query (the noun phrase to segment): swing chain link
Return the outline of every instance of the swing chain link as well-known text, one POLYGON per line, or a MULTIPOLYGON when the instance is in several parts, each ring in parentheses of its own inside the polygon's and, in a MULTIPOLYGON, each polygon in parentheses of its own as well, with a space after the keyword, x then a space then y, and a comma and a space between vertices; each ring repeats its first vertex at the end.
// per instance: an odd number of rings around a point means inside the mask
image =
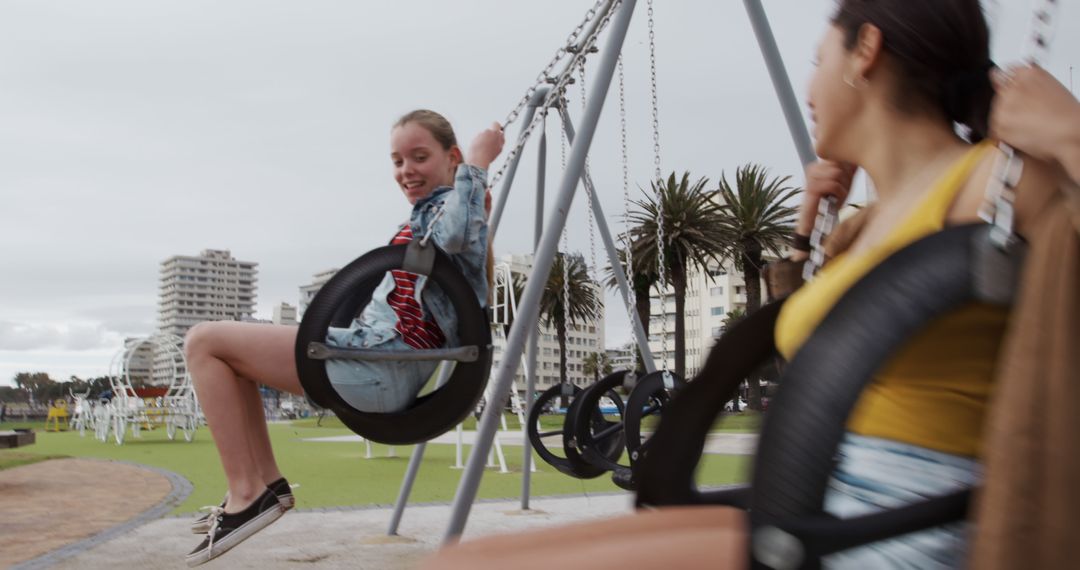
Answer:
MULTIPOLYGON (((595 235, 595 227, 596 222, 592 202, 594 198, 594 189, 591 183, 591 176, 589 158, 587 153, 585 164, 586 180, 589 181, 584 184, 588 201, 588 224, 590 247, 590 274, 595 280, 598 285, 600 281, 597 261, 595 235)), ((579 68, 581 109, 584 114, 586 106, 586 73, 584 61, 579 68)), ((599 319, 603 312, 603 300, 599 292, 601 290, 598 286, 595 298, 595 319, 599 319)))
POLYGON ((422 247, 426 247, 438 222, 445 213, 445 206, 441 206, 435 214, 430 222, 429 222, 427 230, 418 244, 422 247))
POLYGON ((819 203, 814 225, 810 238, 811 252, 808 260, 803 267, 803 279, 807 282, 811 281, 825 262, 824 240, 832 231, 838 221, 838 207, 836 198, 832 196, 827 196, 819 203))
POLYGON ((571 32, 562 46, 557 49, 553 57, 537 76, 533 84, 526 91, 524 95, 515 107, 511 110, 503 124, 504 129, 515 121, 541 85, 547 81, 556 65, 567 53, 571 53, 581 34, 590 21, 594 19, 603 3, 608 0, 597 0, 593 6, 587 10, 584 18, 571 32))
MULTIPOLYGON (((564 225, 561 235, 561 253, 556 253, 562 257, 562 316, 564 331, 568 331, 569 313, 569 292, 568 245, 566 225, 564 225)), ((567 134, 564 126, 560 130, 561 170, 566 171, 567 151, 567 134)), ((563 396, 569 396, 569 356, 566 352, 565 347, 561 347, 560 364, 565 361, 566 367, 567 382, 563 382, 563 396)), ((560 375, 565 371, 561 368, 560 375)))
MULTIPOLYGON (((542 105, 545 109, 560 103, 567 85, 572 82, 573 72, 578 65, 582 65, 588 54, 593 52, 596 41, 609 22, 612 16, 621 4, 621 0, 597 0, 596 4, 587 12, 585 20, 572 32, 565 47, 559 48, 555 59, 541 72, 533 86, 528 89, 525 95, 503 125, 504 129, 514 120, 543 83, 551 83, 553 86, 542 105), (602 17, 595 29, 582 41, 580 49, 573 46, 589 21, 596 17, 604 3, 611 1, 609 9, 603 12, 602 17), (549 77, 552 70, 567 52, 573 56, 564 71, 554 78, 549 77)), ((509 166, 520 153, 540 120, 535 115, 532 120, 522 132, 515 145, 506 156, 499 168, 491 178, 489 186, 494 188, 509 166)))
POLYGON ((648 0, 647 6, 649 38, 650 64, 650 79, 652 118, 654 162, 654 182, 656 190, 657 208, 656 222, 657 230, 657 245, 661 322, 661 351, 662 371, 668 371, 667 324, 666 299, 668 289, 666 271, 663 195, 663 183, 660 165, 661 158, 660 151, 657 88, 653 0, 648 0))
MULTIPOLYGON (((618 67, 620 131, 624 216, 624 228, 626 271, 628 286, 628 296, 624 302, 627 312, 628 322, 632 325, 634 321, 635 301, 632 297, 634 293, 633 289, 634 281, 632 246, 629 231, 629 213, 630 209, 628 152, 625 97, 624 68, 621 52, 617 61, 618 67)), ((631 369, 635 370, 638 356, 638 347, 635 334, 635 339, 631 344, 631 369)))
MULTIPOLYGON (((1012 147, 1005 143, 999 143, 998 147, 1001 152, 995 159, 993 170, 983 201, 978 213, 983 220, 994 225, 990 233, 991 243, 1002 249, 1008 248, 1015 240, 1015 220, 1014 211, 1015 189, 1020 180, 1023 169, 1023 161, 1012 147)), ((1058 0, 1043 0, 1033 14, 1032 33, 1025 48, 1025 60, 1031 64, 1039 64, 1047 58, 1055 32, 1056 12, 1059 5, 1058 0)))

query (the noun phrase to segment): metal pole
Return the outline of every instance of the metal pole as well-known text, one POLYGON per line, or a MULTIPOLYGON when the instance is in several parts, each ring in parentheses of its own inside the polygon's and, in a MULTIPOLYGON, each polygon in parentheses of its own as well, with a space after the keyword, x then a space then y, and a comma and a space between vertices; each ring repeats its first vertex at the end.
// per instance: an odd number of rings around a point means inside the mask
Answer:
POLYGON ((783 111, 792 139, 800 158, 801 163, 805 166, 817 160, 815 152, 802 115, 765 12, 760 0, 744 0, 744 4, 749 17, 776 93, 783 111))
MULTIPOLYGON (((588 100, 582 121, 582 130, 571 147, 566 169, 563 174, 552 217, 545 230, 535 257, 533 270, 526 284, 522 302, 524 310, 516 319, 511 329, 506 352, 497 372, 493 401, 504 401, 517 368, 529 330, 534 327, 539 315, 539 302, 554 261, 558 241, 566 220, 585 161, 614 72, 617 59, 630 22, 636 0, 624 0, 614 17, 604 50, 596 74, 596 86, 588 100)), ((492 444, 501 411, 489 405, 484 411, 477 436, 477 441, 471 453, 453 502, 451 517, 444 541, 453 542, 462 533, 482 476, 486 455, 492 444)))
MULTIPOLYGON (((536 199, 534 226, 534 256, 537 252, 542 236, 545 186, 546 182, 546 164, 547 148, 546 125, 546 108, 538 149, 538 157, 536 199)), ((526 413, 526 422, 533 405, 536 386, 536 377, 539 334, 535 327, 531 327, 528 341, 526 375, 525 405, 526 413)), ((523 470, 521 504, 521 510, 529 510, 530 506, 532 459, 532 446, 527 434, 527 426, 523 425, 522 435, 523 457, 523 470)))
POLYGON ((387 532, 388 536, 397 536, 399 525, 413 485, 419 469, 427 443, 425 442, 417 445, 414 449, 408 465, 406 474, 401 487, 387 532))
MULTIPOLYGON (((621 264, 596 191, 589 171, 585 169, 582 176, 582 183, 588 188, 595 221, 603 242, 619 288, 625 303, 630 310, 633 330, 645 368, 647 372, 654 372, 656 368, 644 329, 634 306, 634 300, 621 264)), ((569 114, 564 106, 560 106, 559 111, 568 140, 572 143, 574 139, 575 133, 569 114)))
MULTIPOLYGON (((488 244, 493 243, 517 169, 521 156, 520 151, 510 163, 501 184, 501 188, 495 197, 495 201, 489 222, 488 235, 488 244)), ((521 126, 518 138, 522 136, 532 120, 538 106, 546 99, 549 88, 540 88, 534 94, 527 107, 521 126)))
MULTIPOLYGON (((388 535, 392 536, 396 534, 414 482, 426 448, 426 442, 417 445, 414 449, 396 501, 388 531, 388 535)), ((453 362, 446 361, 441 364, 436 382, 436 390, 448 381, 455 366, 453 362)), ((370 458, 370 442, 368 452, 370 458)))

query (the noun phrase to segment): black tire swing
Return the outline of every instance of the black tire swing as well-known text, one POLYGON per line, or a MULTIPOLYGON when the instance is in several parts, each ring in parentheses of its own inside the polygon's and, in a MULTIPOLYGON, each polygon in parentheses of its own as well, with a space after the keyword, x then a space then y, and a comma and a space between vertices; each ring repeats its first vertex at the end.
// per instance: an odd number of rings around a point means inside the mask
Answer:
POLYGON ((626 476, 621 479, 612 478, 618 485, 623 480, 629 480, 629 466, 620 464, 619 460, 625 447, 624 427, 626 419, 626 408, 616 389, 624 385, 628 371, 623 370, 610 374, 589 387, 579 397, 571 424, 572 431, 570 440, 585 461, 601 469, 615 473, 626 472, 626 476), (590 422, 585 420, 583 410, 595 409, 599 408, 601 399, 606 396, 614 401, 622 416, 620 422, 590 422), (617 449, 618 453, 611 453, 617 449))
MULTIPOLYGON (((589 406, 583 406, 582 395, 589 392, 571 384, 558 384, 544 391, 534 402, 529 412, 526 431, 532 446, 541 459, 563 474, 580 479, 592 479, 602 475, 608 470, 585 459, 574 439, 576 421, 583 421, 589 425, 591 430, 600 431, 610 429, 620 423, 607 420, 599 408, 599 397, 589 406), (542 431, 539 420, 541 413, 550 403, 563 396, 564 392, 570 400, 562 427, 548 431, 542 431), (548 444, 545 439, 559 439, 563 455, 558 455, 555 450, 559 447, 548 444)), ((600 454, 611 461, 617 461, 625 449, 620 437, 607 440, 600 448, 600 454)), ((615 392, 610 392, 620 416, 625 414, 622 401, 615 392)))
POLYGON ((432 244, 422 244, 419 238, 407 244, 385 246, 371 251, 356 259, 340 271, 321 288, 306 311, 298 331, 295 352, 298 373, 304 392, 318 405, 331 409, 350 430, 372 441, 394 445, 412 444, 427 441, 451 429, 467 417, 481 397, 490 372, 492 355, 491 334, 487 312, 482 308, 475 292, 447 254, 432 244), (347 327, 370 301, 373 293, 388 272, 397 269, 428 276, 430 288, 434 284, 448 297, 458 318, 458 348, 396 351, 332 348, 324 344, 329 327, 347 327), (326 373, 325 361, 334 358, 388 361, 400 360, 457 361, 452 376, 440 387, 419 397, 404 411, 392 413, 362 412, 350 406, 334 389, 326 373))
POLYGON ((650 443, 651 437, 646 439, 641 428, 643 420, 649 417, 663 417, 665 407, 686 385, 686 380, 672 372, 660 370, 645 375, 638 379, 627 401, 627 410, 624 422, 624 432, 627 449, 630 454, 631 462, 636 461, 642 452, 650 443))
POLYGON ((650 446, 635 466, 639 506, 694 504, 729 505, 750 510, 752 566, 756 568, 820 568, 820 557, 849 548, 962 519, 966 513, 971 493, 970 488, 895 509, 841 520, 824 512, 823 502, 836 451, 844 433, 848 415, 876 372, 900 346, 934 319, 974 301, 1008 307, 1012 302, 1026 247, 1016 240, 1002 248, 993 242, 994 225, 976 224, 951 228, 922 239, 898 251, 866 275, 840 299, 788 365, 761 432, 751 485, 747 488, 708 493, 697 490, 693 478, 709 428, 737 387, 738 381, 775 352, 771 332, 783 301, 768 305, 738 324, 714 346, 700 375, 673 401, 650 446))
POLYGON ((644 375, 634 382, 627 402, 623 405, 615 389, 626 385, 628 371, 619 371, 602 379, 588 388, 579 396, 580 406, 572 415, 572 421, 568 424, 573 431, 572 443, 586 462, 611 472, 613 483, 627 490, 635 490, 632 467, 639 450, 648 443, 642 439, 641 423, 644 418, 661 414, 663 408, 670 399, 669 387, 673 395, 686 384, 682 379, 670 372, 671 386, 665 386, 663 372, 659 371, 644 375), (603 396, 609 396, 621 410, 622 422, 601 424, 583 421, 582 410, 597 409, 603 396), (630 460, 629 464, 619 463, 624 443, 630 460), (617 446, 619 453, 612 453, 617 446))

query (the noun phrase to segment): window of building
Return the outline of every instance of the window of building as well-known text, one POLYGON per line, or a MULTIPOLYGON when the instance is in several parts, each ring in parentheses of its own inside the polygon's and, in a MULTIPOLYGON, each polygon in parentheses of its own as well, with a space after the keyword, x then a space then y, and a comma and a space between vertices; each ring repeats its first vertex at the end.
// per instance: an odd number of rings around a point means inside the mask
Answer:
POLYGON ((723 316, 725 315, 725 311, 723 306, 715 306, 717 307, 712 307, 710 312, 712 316, 723 316))
POLYGON ((543 355, 546 356, 551 356, 552 354, 552 348, 548 347, 544 347, 546 348, 543 348, 543 355))
POLYGON ((739 295, 745 294, 745 287, 743 286, 736 286, 735 288, 735 292, 738 296, 739 295))
POLYGON ((712 330, 712 335, 714 338, 718 338, 722 335, 724 331, 724 327, 720 326, 718 327, 713 327, 712 330))
POLYGON ((723 288, 722 286, 718 286, 716 287, 712 287, 710 290, 710 295, 716 297, 714 296, 719 296, 723 295, 723 288))

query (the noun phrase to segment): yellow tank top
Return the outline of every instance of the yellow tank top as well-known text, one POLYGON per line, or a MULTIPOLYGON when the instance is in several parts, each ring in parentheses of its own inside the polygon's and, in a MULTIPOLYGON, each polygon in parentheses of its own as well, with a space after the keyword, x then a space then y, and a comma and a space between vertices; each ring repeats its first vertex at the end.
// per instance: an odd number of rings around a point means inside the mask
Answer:
MULTIPOLYGON (((883 367, 859 399, 847 426, 850 432, 899 441, 958 455, 977 456, 983 420, 988 401, 996 358, 1007 315, 1005 310, 981 304, 970 304, 931 323, 899 350, 883 367)), ((948 210, 973 167, 991 145, 981 144, 974 147, 943 176, 911 214, 877 245, 854 255, 840 254, 822 269, 815 279, 790 296, 778 318, 775 335, 778 350, 789 360, 843 294, 857 281, 891 254, 922 237, 943 229, 948 210)))

